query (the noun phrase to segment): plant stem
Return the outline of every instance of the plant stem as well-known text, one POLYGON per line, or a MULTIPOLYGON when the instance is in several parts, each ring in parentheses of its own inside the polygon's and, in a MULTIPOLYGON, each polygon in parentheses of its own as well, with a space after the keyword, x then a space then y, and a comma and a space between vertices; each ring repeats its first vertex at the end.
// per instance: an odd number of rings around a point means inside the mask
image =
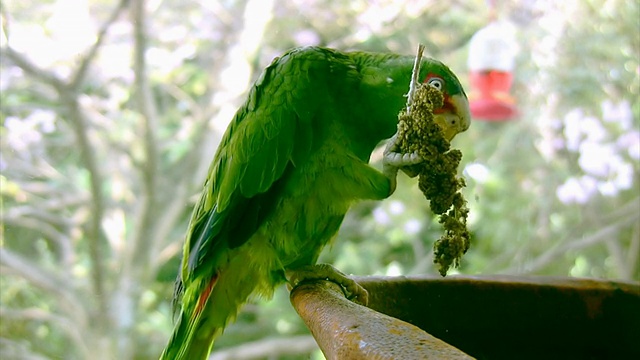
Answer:
POLYGON ((407 114, 410 114, 410 109, 413 102, 414 93, 415 93, 418 81, 418 77, 420 72, 421 61, 425 47, 422 43, 418 45, 417 54, 414 63, 408 96, 407 105, 407 114))

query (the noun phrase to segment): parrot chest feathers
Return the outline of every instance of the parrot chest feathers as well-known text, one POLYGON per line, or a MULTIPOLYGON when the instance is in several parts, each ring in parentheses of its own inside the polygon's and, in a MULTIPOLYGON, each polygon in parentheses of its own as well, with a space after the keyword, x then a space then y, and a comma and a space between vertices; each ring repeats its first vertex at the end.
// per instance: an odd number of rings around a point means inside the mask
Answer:
POLYGON ((268 242, 276 252, 282 266, 286 268, 308 265, 314 263, 322 249, 336 234, 348 209, 357 196, 350 186, 346 186, 345 175, 354 164, 363 162, 354 156, 347 156, 349 152, 344 143, 340 144, 335 141, 328 141, 303 164, 294 170, 284 190, 283 195, 277 202, 273 214, 257 232, 256 237, 268 238, 268 242))

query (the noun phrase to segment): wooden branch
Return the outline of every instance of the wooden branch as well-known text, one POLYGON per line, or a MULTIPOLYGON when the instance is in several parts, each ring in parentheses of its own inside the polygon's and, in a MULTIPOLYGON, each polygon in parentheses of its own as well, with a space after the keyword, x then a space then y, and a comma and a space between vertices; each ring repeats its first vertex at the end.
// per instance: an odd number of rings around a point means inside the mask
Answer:
POLYGON ((624 251, 618 239, 620 230, 618 230, 605 242, 608 252, 613 263, 612 266, 617 274, 614 278, 627 280, 631 280, 633 275, 631 272, 627 272, 627 268, 625 260, 624 251))
POLYGON ((60 268, 64 271, 69 271, 72 269, 74 257, 74 251, 71 239, 69 236, 60 231, 50 223, 33 217, 21 216, 11 216, 11 214, 6 214, 8 215, 1 217, 5 224, 24 228, 37 231, 57 245, 58 250, 61 261, 60 268))
POLYGON ((48 196, 39 196, 46 198, 51 198, 50 194, 61 195, 66 195, 67 191, 60 189, 58 185, 54 186, 46 182, 41 181, 42 179, 51 180, 69 183, 68 175, 64 175, 44 158, 40 157, 33 159, 27 159, 16 156, 11 159, 11 166, 10 168, 12 180, 20 184, 20 188, 26 192, 29 192, 48 196))
POLYGON ((39 354, 32 351, 29 345, 21 339, 14 340, 10 338, 6 337, 0 337, 0 354, 3 359, 10 359, 33 360, 50 360, 50 358, 39 354))
MULTIPOLYGON (((66 228, 73 225, 73 221, 59 213, 55 213, 49 210, 46 206, 56 202, 51 200, 47 201, 37 201, 29 205, 17 206, 12 207, 0 215, 0 219, 12 221, 22 218, 31 218, 39 220, 50 226, 66 228)), ((57 206, 57 209, 64 209, 64 206, 57 206)), ((33 227, 33 229, 37 229, 37 227, 33 227)), ((57 198, 52 200, 58 200, 57 198)))
POLYGON ((178 170, 174 172, 176 176, 163 178, 162 186, 170 187, 169 191, 160 191, 160 195, 165 195, 158 201, 162 203, 163 212, 157 216, 155 236, 158 241, 150 247, 150 258, 155 260, 150 265, 150 273, 154 275, 161 266, 178 252, 182 251, 182 241, 169 243, 169 234, 175 227, 185 210, 186 199, 196 191, 200 192, 202 180, 206 175, 211 161, 208 152, 216 145, 209 141, 211 133, 208 127, 212 115, 204 113, 201 119, 197 123, 190 136, 192 148, 179 163, 174 165, 178 170), (191 176, 184 176, 184 174, 191 174, 191 176))
POLYGON ((632 224, 638 221, 638 214, 633 214, 632 214, 608 226, 604 227, 590 235, 579 239, 571 240, 561 245, 551 249, 527 264, 523 265, 518 265, 514 268, 510 268, 504 271, 506 273, 513 273, 522 268, 526 269, 527 272, 533 272, 544 267, 553 261, 558 257, 562 256, 569 251, 585 248, 607 240, 622 227, 632 224))
POLYGON ((640 218, 640 196, 628 200, 625 204, 618 207, 614 210, 606 214, 602 219, 604 223, 608 223, 615 222, 619 219, 631 213, 636 213, 640 218))
POLYGON ((5 247, 0 247, 0 265, 5 266, 13 271, 21 277, 46 291, 61 294, 72 290, 63 279, 48 271, 44 271, 38 264, 32 262, 8 249, 5 247))
MULTIPOLYGON (((23 216, 33 214, 44 214, 45 211, 52 212, 58 212, 66 208, 87 205, 89 200, 87 194, 71 194, 66 192, 64 193, 56 194, 58 197, 50 197, 41 201, 38 201, 36 205, 32 204, 19 206, 14 206, 2 215, 7 217, 18 216, 23 216)), ((61 215, 57 217, 60 219, 60 224, 71 225, 73 222, 69 219, 61 215)), ((18 182, 22 188, 23 183, 18 182)))
POLYGON ((90 206, 90 218, 85 237, 88 244, 90 258, 92 263, 91 270, 92 285, 95 299, 97 303, 97 315, 103 325, 108 323, 107 292, 105 288, 105 280, 103 254, 100 245, 105 238, 101 226, 105 210, 105 203, 102 191, 104 180, 102 172, 99 168, 95 150, 89 137, 89 126, 88 121, 81 109, 76 94, 71 91, 62 91, 60 95, 61 101, 65 106, 77 141, 77 150, 80 154, 82 165, 88 170, 91 199, 90 206))
POLYGON ((634 227, 631 234, 631 243, 628 248, 628 252, 626 261, 629 274, 636 274, 640 267, 638 264, 638 260, 640 259, 640 222, 637 222, 634 227))
POLYGON ((81 357, 86 359, 91 358, 92 353, 87 345, 84 341, 85 336, 77 325, 65 317, 57 315, 39 308, 29 308, 16 310, 3 307, 0 307, 0 316, 4 319, 27 321, 48 322, 66 334, 73 345, 73 348, 79 350, 81 357))
POLYGON ((97 34, 96 41, 82 59, 74 74, 70 83, 70 88, 77 92, 82 83, 85 79, 88 70, 103 43, 108 31, 123 11, 129 4, 129 0, 121 0, 117 7, 113 11, 109 17, 101 27, 97 34))
POLYGON ((371 359, 473 359, 469 355, 431 335, 414 325, 354 303, 345 298, 343 291, 336 283, 324 281, 304 282, 293 289, 290 296, 292 304, 310 330, 328 360, 346 359, 361 360, 371 359))
POLYGON ((271 358, 278 358, 284 356, 303 355, 311 353, 318 348, 318 347, 313 337, 309 335, 302 335, 286 338, 267 339, 246 343, 235 347, 213 352, 210 356, 208 360, 245 360, 271 358))
POLYGON ((0 55, 5 56, 26 73, 39 80, 51 86, 60 92, 67 86, 64 81, 52 72, 40 68, 24 56, 16 51, 8 45, 0 49, 0 55))
POLYGON ((189 110, 190 110, 191 116, 194 122, 200 119, 204 119, 206 121, 204 109, 200 105, 196 100, 185 91, 178 86, 174 84, 160 84, 161 87, 165 92, 176 100, 176 102, 182 102, 186 103, 189 110))
POLYGON ((52 72, 41 68, 29 60, 29 59, 13 49, 9 44, 9 20, 4 6, 0 6, 0 12, 2 16, 2 23, 3 31, 7 39, 6 46, 0 48, 0 56, 10 59, 15 65, 21 68, 24 72, 41 81, 59 90, 66 86, 63 80, 52 72))
POLYGON ((206 116, 196 126, 191 136, 192 149, 179 164, 174 164, 180 169, 174 173, 180 176, 166 178, 164 183, 172 187, 170 192, 162 191, 166 197, 161 200, 163 211, 157 222, 156 237, 160 242, 154 243, 150 253, 151 258, 157 260, 150 264, 150 273, 154 273, 167 261, 178 252, 182 251, 182 241, 178 243, 167 243, 171 240, 167 237, 180 219, 185 209, 186 199, 195 192, 201 190, 202 179, 206 177, 211 161, 210 157, 211 149, 215 147, 215 143, 208 141, 211 134, 207 125, 211 116, 206 116), (191 174, 185 177, 184 174, 191 174))
MULTIPOLYGON (((180 181, 175 186, 172 192, 172 197, 169 201, 163 202, 163 212, 159 214, 156 223, 155 235, 157 239, 154 243, 150 244, 149 253, 149 258, 155 260, 149 263, 149 271, 150 275, 155 274, 160 267, 174 255, 182 249, 182 241, 176 242, 175 240, 166 246, 167 241, 170 240, 170 234, 176 226, 176 224, 181 217, 185 209, 185 200, 188 195, 187 191, 189 183, 186 181, 180 181)), ((188 176, 183 177, 188 179, 188 176)))
POLYGON ((75 292, 68 279, 63 278, 53 272, 44 270, 37 264, 11 251, 4 247, 0 247, 0 265, 4 267, 2 274, 7 275, 14 274, 26 280, 35 286, 45 291, 50 294, 54 295, 60 308, 65 311, 68 317, 72 318, 74 323, 79 327, 84 328, 88 323, 84 304, 78 300, 79 296, 75 292))
POLYGON ((139 169, 142 176, 142 196, 141 204, 137 212, 135 228, 133 232, 133 241, 131 261, 142 271, 148 270, 149 256, 149 250, 154 247, 158 240, 154 230, 157 207, 157 184, 159 161, 156 130, 158 126, 157 108, 152 95, 147 72, 147 66, 145 55, 147 48, 146 19, 145 0, 134 0, 132 8, 132 21, 134 28, 134 65, 135 81, 134 79, 136 105, 143 121, 143 139, 145 155, 145 160, 139 169))

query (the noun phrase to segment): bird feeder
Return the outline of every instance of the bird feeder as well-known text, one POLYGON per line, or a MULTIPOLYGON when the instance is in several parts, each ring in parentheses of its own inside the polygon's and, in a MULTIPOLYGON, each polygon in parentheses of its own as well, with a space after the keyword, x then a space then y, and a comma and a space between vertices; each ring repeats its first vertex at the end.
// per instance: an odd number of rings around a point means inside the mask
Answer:
POLYGON ((295 309, 307 325, 327 359, 493 359, 558 359, 567 360, 598 359, 640 359, 637 336, 640 322, 640 285, 633 282, 589 279, 511 276, 452 276, 448 278, 422 276, 418 277, 354 277, 355 281, 366 289, 369 295, 367 308, 347 299, 339 285, 322 280, 302 283, 291 291, 290 298, 295 309))
POLYGON ((470 109, 472 116, 480 120, 491 121, 505 121, 513 119, 518 113, 515 100, 510 93, 513 79, 513 73, 515 65, 516 45, 513 28, 506 23, 500 22, 493 22, 480 30, 471 38, 468 61, 470 85, 471 91, 469 95, 470 109))

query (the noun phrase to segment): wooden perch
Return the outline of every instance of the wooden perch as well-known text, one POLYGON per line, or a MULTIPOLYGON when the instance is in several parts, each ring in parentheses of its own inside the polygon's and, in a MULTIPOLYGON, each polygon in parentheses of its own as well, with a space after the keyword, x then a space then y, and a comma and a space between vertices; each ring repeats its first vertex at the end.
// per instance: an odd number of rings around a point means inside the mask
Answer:
POLYGON ((636 337, 640 329, 640 284, 636 283, 567 278, 499 276, 467 277, 354 277, 369 293, 368 309, 346 299, 339 286, 327 281, 304 283, 291 291, 291 302, 305 322, 328 359, 470 359, 470 355, 490 359, 529 359, 640 358, 640 352, 636 337))
POLYGON ((417 327, 401 320, 388 316, 352 302, 346 299, 342 290, 338 285, 328 281, 318 281, 299 285, 291 293, 291 301, 297 311, 308 326, 324 354, 329 360, 338 359, 419 359, 423 358, 444 359, 474 359, 458 349, 434 337, 417 327))

